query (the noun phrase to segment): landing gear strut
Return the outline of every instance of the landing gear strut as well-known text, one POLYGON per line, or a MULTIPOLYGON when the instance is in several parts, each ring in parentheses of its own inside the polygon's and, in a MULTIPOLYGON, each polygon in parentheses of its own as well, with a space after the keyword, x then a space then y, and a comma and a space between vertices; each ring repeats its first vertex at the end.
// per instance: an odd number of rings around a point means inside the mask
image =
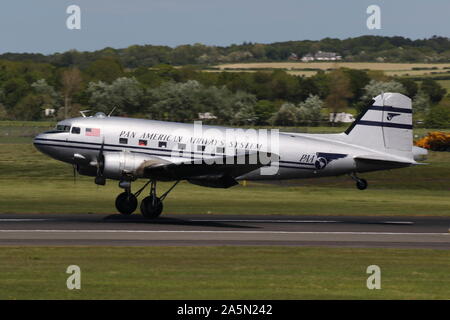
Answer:
POLYGON ((178 180, 168 191, 166 191, 161 197, 157 197, 156 190, 156 181, 151 179, 150 184, 150 195, 144 198, 141 203, 140 209, 142 214, 145 218, 152 219, 159 217, 163 210, 163 201, 170 192, 179 182, 178 180))
POLYGON ((356 183, 356 187, 360 190, 365 190, 368 186, 368 182, 364 179, 357 177, 355 173, 351 173, 350 176, 356 183))
POLYGON ((159 197, 157 197, 156 190, 156 180, 149 180, 143 187, 133 194, 131 191, 131 182, 121 181, 118 185, 126 190, 117 196, 115 204, 117 209, 120 213, 125 215, 129 215, 135 211, 138 205, 137 198, 144 189, 150 184, 150 195, 144 198, 141 203, 140 208, 142 214, 145 218, 152 219, 159 217, 163 210, 163 201, 170 192, 179 182, 178 181, 167 191, 159 197))

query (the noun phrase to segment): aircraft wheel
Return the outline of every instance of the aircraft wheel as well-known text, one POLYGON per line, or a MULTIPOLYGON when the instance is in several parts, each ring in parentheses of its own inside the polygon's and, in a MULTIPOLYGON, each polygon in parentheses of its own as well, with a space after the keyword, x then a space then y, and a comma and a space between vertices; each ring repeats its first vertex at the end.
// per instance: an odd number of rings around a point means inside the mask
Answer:
POLYGON ((156 218, 160 216, 163 210, 163 202, 157 196, 153 204, 152 202, 152 198, 153 197, 149 196, 142 200, 140 208, 142 214, 145 218, 152 219, 156 218))
POLYGON ((136 209, 137 207, 138 202, 136 197, 132 194, 127 192, 123 192, 117 196, 115 203, 116 208, 121 214, 128 215, 132 214, 136 209))
POLYGON ((356 183, 357 188, 360 190, 365 190, 368 186, 368 184, 366 180, 364 179, 359 179, 356 183))

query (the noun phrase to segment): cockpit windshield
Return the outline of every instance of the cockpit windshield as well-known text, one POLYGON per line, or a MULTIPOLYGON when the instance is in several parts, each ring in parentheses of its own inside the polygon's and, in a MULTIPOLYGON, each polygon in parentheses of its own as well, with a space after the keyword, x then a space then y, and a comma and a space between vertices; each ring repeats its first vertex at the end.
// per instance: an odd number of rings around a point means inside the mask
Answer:
POLYGON ((52 130, 44 132, 48 134, 51 133, 57 133, 70 132, 71 126, 69 125, 65 125, 59 124, 52 130))
POLYGON ((57 125, 56 127, 56 131, 58 131, 69 132, 71 127, 68 125, 57 125))

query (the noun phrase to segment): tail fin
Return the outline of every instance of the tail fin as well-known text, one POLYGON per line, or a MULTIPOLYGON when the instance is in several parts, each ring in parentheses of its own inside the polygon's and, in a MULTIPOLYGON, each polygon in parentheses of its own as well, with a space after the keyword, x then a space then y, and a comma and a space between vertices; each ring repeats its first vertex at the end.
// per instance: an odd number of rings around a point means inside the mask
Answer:
POLYGON ((384 93, 374 98, 369 106, 362 112, 345 132, 352 144, 355 144, 409 158, 412 158, 412 108, 411 99, 399 93, 384 93))

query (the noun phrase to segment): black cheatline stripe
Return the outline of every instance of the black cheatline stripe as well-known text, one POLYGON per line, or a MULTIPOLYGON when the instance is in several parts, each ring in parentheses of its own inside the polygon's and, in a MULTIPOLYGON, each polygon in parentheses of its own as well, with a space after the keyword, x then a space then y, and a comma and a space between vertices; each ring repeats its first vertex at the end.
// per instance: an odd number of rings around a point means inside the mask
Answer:
POLYGON ((278 167, 282 168, 293 169, 309 170, 317 170, 316 168, 302 167, 287 166, 285 165, 279 165, 278 167))
POLYGON ((303 163, 299 162, 287 161, 283 161, 281 160, 277 162, 287 164, 302 165, 311 166, 315 166, 315 164, 311 163, 303 163))
MULTIPOLYGON (((95 148, 80 146, 63 145, 59 144, 52 144, 35 142, 34 144, 38 145, 49 146, 55 146, 59 147, 76 149, 95 150, 100 150, 100 148, 95 148)), ((296 167, 283 165, 278 165, 278 167, 283 168, 296 169, 311 170, 315 170, 315 168, 300 167, 296 167)), ((138 152, 134 151, 134 153, 139 153, 157 156, 166 156, 164 155, 146 152, 138 152)), ((109 149, 103 149, 104 151, 115 152, 121 152, 121 150, 109 149)), ((291 163, 295 164, 294 162, 284 161, 277 161, 280 163, 284 162, 287 163, 291 163)), ((184 158, 190 160, 193 158, 189 157, 185 157, 181 156, 179 157, 184 158)), ((67 141, 57 141, 65 143, 67 141)), ((298 163, 298 165, 303 165, 299 163, 298 163)), ((195 158, 198 159, 203 159, 201 158, 195 158)), ((39 139, 42 140, 46 140, 44 139, 39 139)))
POLYGON ((412 109, 400 108, 389 106, 372 106, 368 108, 370 109, 368 110, 386 111, 404 113, 412 113, 412 109))
POLYGON ((375 126, 382 127, 398 128, 403 129, 413 129, 413 126, 408 124, 402 124, 392 123, 373 121, 362 120, 357 123, 357 125, 375 126))
MULTIPOLYGON (((180 150, 162 149, 145 147, 137 146, 133 146, 118 144, 104 144, 104 146, 109 147, 121 148, 134 149, 155 151, 162 152, 171 152, 169 153, 175 152, 182 153, 190 155, 202 155, 200 156, 207 155, 211 155, 207 153, 193 152, 184 150, 180 150)), ((80 141, 67 140, 50 139, 38 138, 33 141, 45 141, 61 143, 69 143, 85 145, 100 146, 103 144, 99 143, 88 142, 80 141)), ((54 146, 58 146, 72 148, 78 148, 82 149, 84 147, 63 145, 49 144, 45 144, 37 142, 34 142, 34 144, 43 145, 54 146)), ((164 156, 164 155, 152 153, 133 151, 136 153, 140 153, 153 155, 164 156)), ((278 162, 283 163, 302 164, 297 162, 285 161, 280 161, 278 162)), ((95 150, 99 150, 99 148, 84 148, 84 149, 95 150)), ((118 150, 108 149, 110 150, 103 149, 106 151, 122 151, 118 150)), ((315 165, 313 164, 303 164, 304 165, 315 165)), ((181 156, 183 158, 190 158, 181 156)))
MULTIPOLYGON (((165 149, 152 148, 148 147, 136 146, 131 146, 123 144, 104 144, 104 146, 109 147, 125 148, 130 149, 134 149, 147 150, 163 152, 182 152, 193 155, 202 155, 205 153, 182 150, 174 150, 163 148, 165 149)), ((37 138, 33 141, 46 141, 62 143, 69 143, 80 144, 85 145, 100 146, 103 144, 101 143, 87 142, 81 141, 65 140, 51 139, 37 138)))
MULTIPOLYGON (((101 149, 100 148, 81 146, 66 145, 60 144, 56 144, 44 143, 36 142, 33 144, 37 145, 67 148, 74 149, 93 150, 98 151, 101 149)), ((165 154, 160 154, 148 152, 136 151, 131 150, 132 153, 148 154, 149 155, 166 157, 169 155, 165 154)), ((112 149, 108 149, 104 148, 103 151, 114 152, 120 152, 123 150, 112 149)), ((191 157, 187 157, 179 156, 182 158, 188 159, 192 159, 191 157)), ((197 159, 202 159, 200 158, 194 158, 197 159)), ((60 141, 63 142, 65 141, 60 141)))

